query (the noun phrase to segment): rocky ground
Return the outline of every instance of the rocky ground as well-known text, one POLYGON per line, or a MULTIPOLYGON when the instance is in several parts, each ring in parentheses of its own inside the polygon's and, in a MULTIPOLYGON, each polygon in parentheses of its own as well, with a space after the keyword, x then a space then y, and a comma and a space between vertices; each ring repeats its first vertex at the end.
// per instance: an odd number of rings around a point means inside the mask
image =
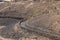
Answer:
MULTIPOLYGON (((0 40, 54 40, 56 39, 52 39, 48 37, 42 36, 40 33, 40 35, 37 33, 33 31, 28 30, 21 28, 21 23, 29 20, 30 19, 43 14, 47 14, 47 16, 49 12, 49 15, 59 15, 60 13, 60 0, 39 0, 41 1, 37 0, 39 1, 27 1, 13 2, 6 2, 0 3, 0 40)), ((35 18, 35 20, 36 20, 36 19, 35 18)), ((54 29, 54 28, 53 27, 53 29, 54 29)), ((57 38, 57 40, 58 40, 58 39, 57 38)))

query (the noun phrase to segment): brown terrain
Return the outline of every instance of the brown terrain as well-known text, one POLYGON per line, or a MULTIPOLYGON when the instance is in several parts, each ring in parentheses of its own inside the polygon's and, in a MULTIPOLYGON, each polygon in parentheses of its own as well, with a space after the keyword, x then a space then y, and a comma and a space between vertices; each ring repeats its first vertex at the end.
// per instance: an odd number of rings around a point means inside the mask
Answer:
POLYGON ((28 0, 22 0, 24 1, 19 0, 16 2, 17 1, 13 2, 0 2, 0 40, 60 40, 60 0, 30 0, 32 1, 28 0))

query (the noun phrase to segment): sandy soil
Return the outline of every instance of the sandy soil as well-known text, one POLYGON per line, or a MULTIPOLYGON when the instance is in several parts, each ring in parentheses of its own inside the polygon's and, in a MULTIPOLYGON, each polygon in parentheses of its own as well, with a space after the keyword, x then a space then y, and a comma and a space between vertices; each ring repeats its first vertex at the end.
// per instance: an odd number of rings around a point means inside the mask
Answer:
MULTIPOLYGON (((8 2, 0 3, 0 40, 53 40, 55 39, 51 39, 47 37, 42 36, 37 33, 33 32, 32 31, 21 28, 21 27, 20 23, 26 21, 28 21, 28 19, 33 18, 39 15, 44 14, 48 14, 49 13, 51 15, 57 15, 55 14, 59 15, 60 13, 60 0, 44 0, 38 1, 40 0, 36 1, 27 1, 13 2, 8 2)), ((53 29, 55 29, 54 26, 53 29)), ((60 27, 59 26, 59 28, 60 28, 60 27)), ((57 29, 58 29, 58 28, 57 27, 57 29)))

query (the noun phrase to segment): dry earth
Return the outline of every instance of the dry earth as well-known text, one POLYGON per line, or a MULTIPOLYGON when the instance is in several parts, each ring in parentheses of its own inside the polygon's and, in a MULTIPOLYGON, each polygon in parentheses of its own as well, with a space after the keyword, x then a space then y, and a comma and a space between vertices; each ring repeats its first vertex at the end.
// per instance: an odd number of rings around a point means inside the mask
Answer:
MULTIPOLYGON (((43 36, 40 34, 39 36, 39 34, 32 31, 21 28, 21 23, 26 21, 30 21, 28 20, 30 19, 43 14, 48 14, 52 16, 53 15, 59 15, 60 17, 60 0, 39 0, 41 1, 37 0, 35 1, 27 1, 13 2, 6 2, 0 3, 0 40, 54 40, 56 39, 52 39, 48 37, 43 36)), ((53 29, 55 29, 54 26, 53 29)), ((56 40, 58 40, 57 38, 56 40)), ((53 19, 53 18, 52 17, 52 19, 53 19)), ((33 25, 34 25, 34 24, 33 23, 33 25)), ((39 24, 38 23, 38 25, 39 25, 39 24)))

